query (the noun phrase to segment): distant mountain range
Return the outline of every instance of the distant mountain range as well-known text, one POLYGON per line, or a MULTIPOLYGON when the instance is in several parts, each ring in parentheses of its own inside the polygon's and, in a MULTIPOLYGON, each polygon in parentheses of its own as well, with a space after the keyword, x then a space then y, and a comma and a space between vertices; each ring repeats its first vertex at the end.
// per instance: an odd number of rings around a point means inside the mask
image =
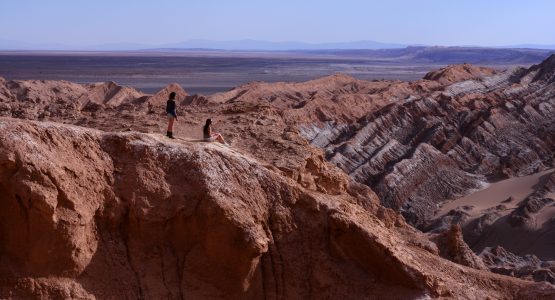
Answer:
POLYGON ((195 39, 179 43, 162 45, 162 46, 158 48, 201 49, 237 50, 270 50, 274 51, 293 50, 300 50, 347 49, 388 49, 403 48, 408 45, 402 44, 384 43, 368 40, 348 42, 326 43, 308 43, 291 41, 287 42, 277 42, 254 40, 211 41, 210 40, 195 39))
MULTIPOLYGON (((409 44, 385 43, 368 40, 345 42, 315 43, 310 43, 291 41, 278 42, 248 39, 244 40, 217 41, 201 39, 191 39, 184 42, 154 45, 150 44, 132 43, 115 43, 79 46, 54 43, 43 44, 6 40, 0 40, 0 50, 45 50, 88 51, 121 51, 162 50, 199 49, 222 50, 274 51, 299 50, 346 50, 367 49, 371 50, 382 49, 398 49, 407 47, 409 44)), ((555 45, 523 44, 518 45, 510 45, 502 47, 492 47, 495 48, 520 48, 543 49, 555 50, 555 45)))

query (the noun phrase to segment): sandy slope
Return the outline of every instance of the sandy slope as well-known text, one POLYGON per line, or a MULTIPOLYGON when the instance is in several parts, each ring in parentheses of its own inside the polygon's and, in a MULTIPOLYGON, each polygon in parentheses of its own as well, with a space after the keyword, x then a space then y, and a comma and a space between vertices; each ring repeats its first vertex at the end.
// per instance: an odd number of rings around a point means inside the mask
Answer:
POLYGON ((483 189, 470 194, 447 203, 440 208, 436 214, 436 217, 444 215, 453 209, 465 206, 472 206, 471 214, 476 217, 488 210, 494 208, 499 205, 504 205, 508 210, 517 207, 517 203, 523 200, 527 196, 534 191, 534 187, 542 176, 553 173, 553 169, 526 176, 520 177, 516 177, 489 184, 483 189), (512 198, 513 200, 505 202, 508 198, 512 198))
MULTIPOLYGON (((536 212, 529 213, 528 221, 522 224, 515 224, 512 217, 525 205, 527 200, 535 196, 549 177, 555 175, 555 171, 551 169, 528 176, 513 178, 493 183, 486 188, 446 204, 436 213, 436 218, 440 218, 456 211, 464 212, 466 217, 462 223, 466 235, 471 237, 466 239, 474 250, 479 252, 486 247, 493 247, 499 245, 510 251, 519 255, 524 255, 532 253, 544 260, 555 260, 555 243, 549 242, 555 240, 555 231, 552 225, 555 220, 555 204, 550 202, 536 212), (477 238, 472 238, 472 234, 481 229, 481 235, 477 238)), ((553 199, 554 192, 546 192, 541 199, 553 199)))

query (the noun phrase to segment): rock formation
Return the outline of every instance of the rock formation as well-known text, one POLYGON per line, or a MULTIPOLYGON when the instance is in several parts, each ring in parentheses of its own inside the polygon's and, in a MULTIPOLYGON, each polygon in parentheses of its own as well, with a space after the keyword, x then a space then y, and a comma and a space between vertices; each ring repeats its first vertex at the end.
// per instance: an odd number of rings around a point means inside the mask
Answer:
POLYGON ((506 251, 503 247, 498 246, 485 248, 480 255, 484 263, 488 266, 491 271, 499 274, 508 275, 540 282, 545 281, 555 285, 555 261, 542 261, 533 255, 527 255, 523 257, 518 256, 510 252, 506 251))
POLYGON ((551 86, 548 81, 526 83, 528 74, 519 77, 509 72, 479 81, 470 80, 448 86, 442 91, 398 101, 359 120, 358 124, 346 127, 338 124, 328 129, 324 127, 327 136, 323 141, 321 132, 316 135, 305 134, 314 144, 324 148, 329 159, 358 181, 373 186, 385 205, 401 211, 414 225, 420 225, 428 219, 442 201, 463 195, 474 189, 479 189, 488 178, 526 175, 552 167, 555 147, 555 124, 551 116, 555 101, 547 94, 530 95, 551 86))
POLYGON ((440 256, 462 265, 468 266, 477 269, 484 270, 487 268, 482 259, 473 252, 464 241, 461 228, 457 225, 453 225, 450 229, 434 236, 430 239, 438 246, 440 256))
POLYGON ((377 297, 406 299, 423 297, 536 299, 554 294, 555 288, 457 265, 439 257, 424 236, 406 224, 399 215, 380 206, 371 190, 355 183, 344 193, 333 195, 311 191, 236 151, 216 144, 174 141, 169 141, 161 136, 136 133, 110 133, 47 122, 33 122, 2 118, 0 122, 0 216, 3 221, 0 230, 1 247, 0 294, 2 298, 248 298, 294 299, 327 297, 356 299, 377 297))
POLYGON ((462 65, 455 65, 446 67, 436 71, 432 71, 426 74, 423 79, 430 80, 438 81, 442 84, 449 84, 463 81, 468 80, 478 80, 485 77, 494 75, 499 72, 491 68, 477 67, 466 63, 462 65))
POLYGON ((483 188, 488 180, 531 174, 553 166, 555 124, 551 117, 554 107, 553 65, 554 55, 544 62, 527 70, 518 69, 501 72, 467 65, 453 66, 428 74, 427 79, 410 83, 394 82, 366 82, 342 76, 335 76, 303 83, 280 83, 274 84, 254 83, 239 87, 229 92, 209 96, 209 100, 216 103, 259 102, 263 100, 282 110, 281 114, 285 122, 299 128, 302 135, 312 144, 325 150, 327 159, 335 164, 356 180, 374 188, 385 205, 400 211, 413 225, 424 225, 443 201, 467 194, 471 191, 483 188))
MULTIPOLYGON (((0 219, 4 220, 0 229, 0 297, 6 298, 262 298, 423 298, 427 297, 549 299, 555 294, 553 287, 489 273, 485 268, 494 269, 493 256, 479 258, 470 251, 460 233, 475 251, 498 245, 495 236, 486 236, 499 221, 510 219, 517 232, 529 233, 536 220, 543 220, 542 229, 552 232, 552 177, 543 181, 525 201, 503 204, 476 217, 474 207, 464 206, 437 217, 437 208, 452 199, 486 187, 491 181, 543 172, 553 167, 555 152, 555 55, 535 67, 500 72, 466 65, 448 67, 414 82, 357 80, 340 74, 302 83, 252 83, 211 96, 189 95, 181 87, 171 86, 152 96, 113 83, 77 84, 66 82, 0 80, 0 161, 0 219), (168 141, 157 134, 165 131, 164 97, 170 91, 178 91, 177 140, 168 141), (233 143, 232 149, 198 142, 205 118, 213 118, 215 128, 233 143), (404 221, 435 233, 426 236, 404 221)), ((543 270, 522 278, 549 281, 550 274, 543 270)))

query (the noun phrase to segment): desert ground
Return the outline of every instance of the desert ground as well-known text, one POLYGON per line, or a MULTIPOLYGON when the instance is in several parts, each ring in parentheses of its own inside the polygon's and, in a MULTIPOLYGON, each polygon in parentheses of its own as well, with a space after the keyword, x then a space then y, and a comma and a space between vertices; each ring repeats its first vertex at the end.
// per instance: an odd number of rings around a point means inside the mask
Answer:
POLYGON ((449 64, 464 63, 475 63, 501 70, 538 63, 550 51, 544 50, 519 50, 491 49, 485 52, 480 49, 422 48, 416 47, 412 49, 366 50, 276 51, 272 52, 250 51, 189 50, 185 51, 157 50, 129 52, 74 52, 38 51, 0 51, 0 75, 7 79, 20 80, 40 79, 49 80, 65 80, 80 83, 87 83, 113 81, 121 85, 133 87, 145 93, 153 93, 172 83, 177 83, 184 87, 189 93, 207 95, 228 90, 236 86, 253 81, 276 82, 301 82, 337 73, 341 73, 363 80, 379 80, 383 79, 408 81, 422 78, 427 72, 441 68, 449 64))

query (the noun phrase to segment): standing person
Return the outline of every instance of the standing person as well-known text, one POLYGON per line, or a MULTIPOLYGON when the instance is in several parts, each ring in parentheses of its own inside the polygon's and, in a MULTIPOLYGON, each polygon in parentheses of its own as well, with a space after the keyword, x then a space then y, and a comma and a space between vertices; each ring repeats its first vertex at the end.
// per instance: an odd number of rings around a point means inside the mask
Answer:
POLYGON ((174 121, 177 121, 176 105, 175 100, 176 93, 172 91, 169 95, 169 100, 167 100, 166 112, 168 117, 167 137, 173 139, 173 127, 174 121))
POLYGON ((208 142, 211 142, 216 140, 221 143, 225 145, 229 145, 220 133, 213 133, 211 127, 212 121, 211 119, 207 119, 203 129, 203 132, 204 140, 208 142))

